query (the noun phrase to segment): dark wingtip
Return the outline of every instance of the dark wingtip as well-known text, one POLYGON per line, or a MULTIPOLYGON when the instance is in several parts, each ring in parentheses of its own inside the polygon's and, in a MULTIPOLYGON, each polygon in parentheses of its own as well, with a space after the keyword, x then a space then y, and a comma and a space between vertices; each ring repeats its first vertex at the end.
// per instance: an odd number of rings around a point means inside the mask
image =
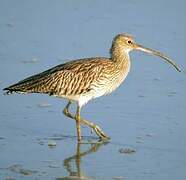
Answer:
POLYGON ((13 91, 12 91, 7 87, 2 90, 7 92, 2 93, 5 95, 8 95, 13 93, 13 91))

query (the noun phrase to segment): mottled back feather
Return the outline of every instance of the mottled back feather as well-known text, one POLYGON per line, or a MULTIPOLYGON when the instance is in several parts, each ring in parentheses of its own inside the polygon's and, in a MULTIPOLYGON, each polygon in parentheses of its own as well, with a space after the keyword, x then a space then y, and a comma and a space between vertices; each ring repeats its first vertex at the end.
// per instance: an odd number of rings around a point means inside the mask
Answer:
POLYGON ((108 74, 109 76, 110 71, 106 72, 107 69, 114 70, 114 63, 110 59, 106 58, 88 58, 86 59, 81 59, 73 61, 68 62, 54 67, 43 72, 29 77, 23 80, 19 81, 19 82, 4 89, 4 90, 8 90, 7 93, 17 92, 38 93, 46 93, 50 95, 55 95, 59 96, 66 95, 77 95, 85 93, 91 90, 91 85, 103 78, 108 74))

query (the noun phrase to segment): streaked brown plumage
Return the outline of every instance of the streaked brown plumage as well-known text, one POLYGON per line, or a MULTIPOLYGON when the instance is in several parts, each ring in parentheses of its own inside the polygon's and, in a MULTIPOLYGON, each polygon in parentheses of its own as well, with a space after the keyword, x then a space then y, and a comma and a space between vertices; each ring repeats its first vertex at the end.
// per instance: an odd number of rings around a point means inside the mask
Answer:
POLYGON ((87 103, 90 100, 97 97, 111 93, 114 90, 121 84, 126 77, 130 69, 130 63, 129 52, 132 50, 139 50, 155 55, 159 56, 165 60, 169 63, 171 63, 179 72, 180 70, 176 64, 171 60, 161 53, 144 47, 135 43, 133 37, 129 35, 125 34, 119 34, 114 38, 110 52, 111 56, 110 58, 100 57, 81 59, 69 62, 59 65, 41 73, 35 75, 27 78, 19 82, 4 89, 7 90, 7 95, 13 92, 34 93, 45 93, 51 95, 68 99, 70 101, 67 105, 64 110, 64 114, 71 118, 76 120, 78 139, 80 142, 81 138, 80 123, 85 124, 91 127, 96 133, 99 137, 103 139, 107 139, 108 137, 101 129, 100 127, 80 117, 80 113, 81 107, 87 103), (77 110, 76 115, 72 115, 68 110, 69 107, 72 101, 77 102, 77 110))

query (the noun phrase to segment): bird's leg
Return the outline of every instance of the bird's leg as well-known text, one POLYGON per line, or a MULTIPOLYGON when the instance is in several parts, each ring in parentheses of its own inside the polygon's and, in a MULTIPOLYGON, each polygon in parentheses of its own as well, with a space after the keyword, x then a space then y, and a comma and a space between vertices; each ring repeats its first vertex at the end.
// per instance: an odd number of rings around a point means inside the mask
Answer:
POLYGON ((69 106, 70 106, 72 102, 70 100, 64 109, 63 112, 66 116, 76 120, 76 124, 78 137, 78 141, 82 140, 81 139, 81 134, 80 123, 81 123, 80 120, 81 122, 80 117, 81 119, 80 114, 80 108, 78 105, 77 110, 77 111, 75 116, 69 112, 69 106))
POLYGON ((81 108, 78 104, 77 108, 76 115, 75 114, 76 126, 77 130, 78 140, 80 143, 81 139, 81 121, 80 112, 81 108))
POLYGON ((66 116, 71 118, 74 119, 75 119, 74 115, 69 112, 69 106, 70 106, 72 102, 70 100, 64 109, 63 112, 66 116))
MULTIPOLYGON (((110 139, 103 131, 99 126, 91 122, 80 117, 80 122, 83 124, 88 125, 91 129, 95 131, 95 132, 100 138, 101 139, 110 139)), ((70 100, 64 109, 63 112, 66 116, 76 120, 75 116, 69 112, 69 106, 70 106, 72 102, 70 100)))

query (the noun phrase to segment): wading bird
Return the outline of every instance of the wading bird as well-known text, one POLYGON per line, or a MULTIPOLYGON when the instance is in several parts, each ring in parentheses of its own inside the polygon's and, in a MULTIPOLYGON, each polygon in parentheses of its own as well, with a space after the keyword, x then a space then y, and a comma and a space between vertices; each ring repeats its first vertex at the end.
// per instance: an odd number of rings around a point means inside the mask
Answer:
POLYGON ((80 113, 82 106, 92 99, 108 94, 115 90, 124 80, 128 74, 130 69, 130 61, 129 52, 133 50, 138 50, 154 55, 158 56, 162 58, 167 62, 171 64, 178 71, 180 71, 179 67, 173 61, 163 54, 159 52, 142 46, 136 43, 131 35, 126 34, 118 34, 113 40, 112 45, 110 51, 110 58, 102 57, 97 57, 74 60, 54 67, 38 74, 34 75, 22 80, 17 83, 5 88, 7 95, 14 92, 23 93, 42 93, 58 97, 65 98, 69 100, 66 106, 63 111, 65 115, 75 120, 76 121, 77 135, 78 141, 81 141, 81 124, 87 125, 102 139, 109 139, 109 138, 98 125, 95 124, 90 121, 83 119, 80 115, 80 113), (75 116, 69 112, 69 107, 72 102, 77 102, 77 108, 75 116))

